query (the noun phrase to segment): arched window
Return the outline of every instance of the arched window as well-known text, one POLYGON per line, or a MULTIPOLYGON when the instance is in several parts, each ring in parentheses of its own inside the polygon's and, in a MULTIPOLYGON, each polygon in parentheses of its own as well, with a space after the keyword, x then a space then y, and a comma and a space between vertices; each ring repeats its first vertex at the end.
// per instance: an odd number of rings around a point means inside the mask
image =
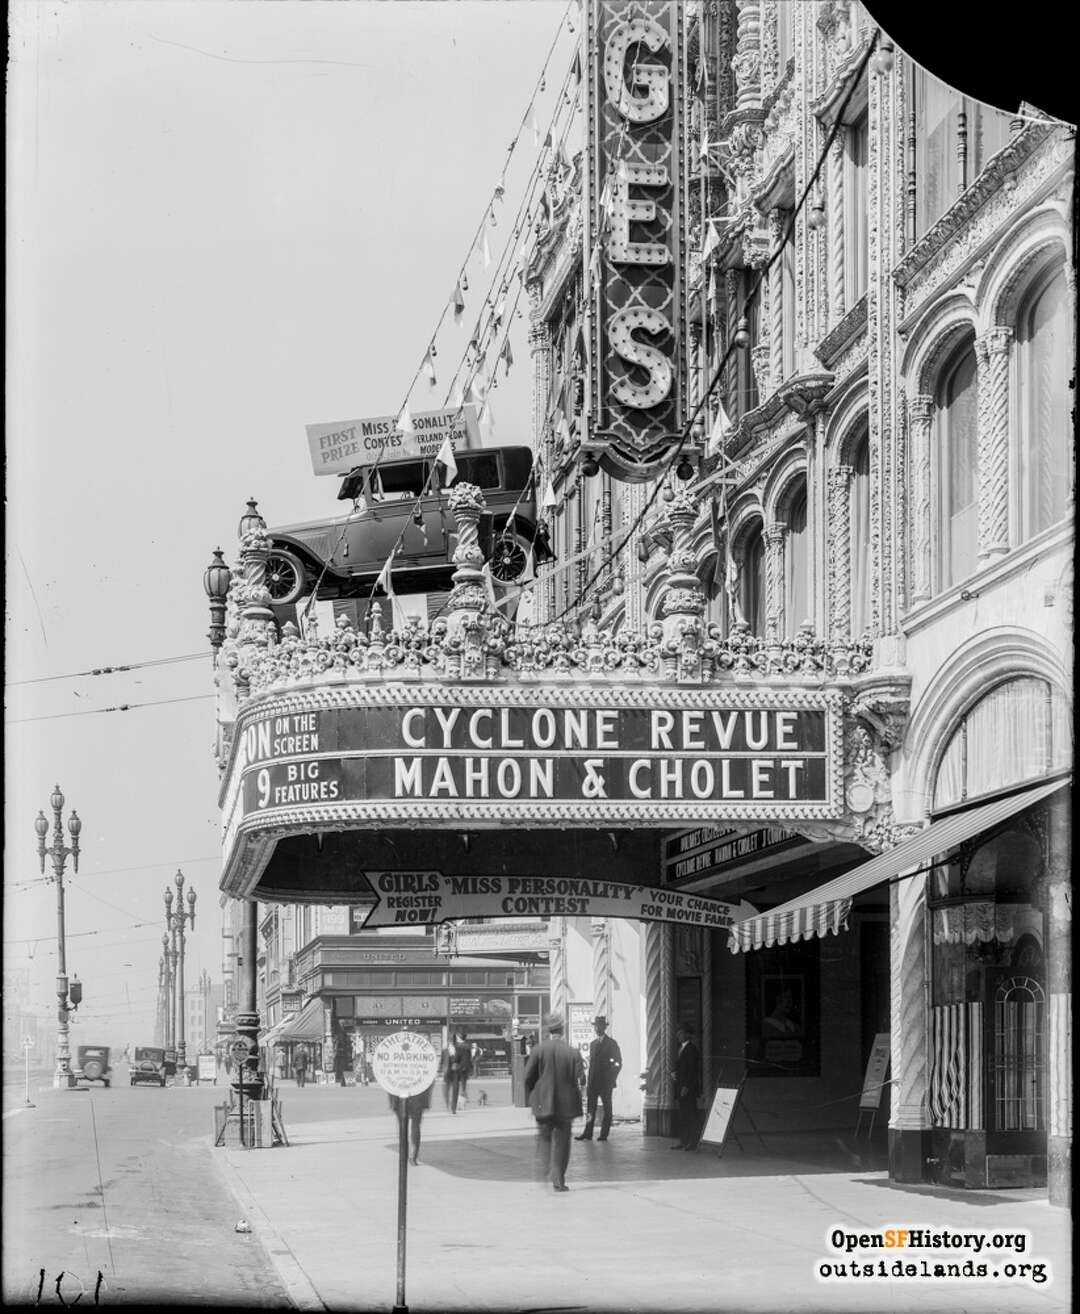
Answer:
POLYGON ((1039 1130, 1045 1126, 1045 1091, 1044 1014, 1046 998, 1042 983, 1026 974, 1017 974, 1001 982, 996 989, 993 1004, 993 1087, 992 1128, 1004 1131, 1039 1130))
POLYGON ((872 569, 870 507, 870 461, 868 432, 864 434, 855 447, 852 463, 853 474, 850 493, 851 575, 851 637, 859 638, 871 625, 872 569))
POLYGON ((739 577, 739 606, 752 634, 759 636, 764 636, 765 613, 764 564, 764 541, 761 526, 757 525, 748 532, 743 539, 739 577))
POLYGON ((1039 779, 1070 764, 1072 753, 1070 722, 1065 700, 1046 680, 1023 676, 1000 684, 968 710, 950 739, 938 767, 932 809, 937 811, 1026 781, 1039 779))
POLYGON ((790 503, 787 518, 787 534, 784 558, 785 580, 784 615, 786 636, 791 639, 805 620, 812 619, 810 604, 807 517, 807 497, 804 481, 790 503))
POLYGON ((937 393, 938 589, 943 590, 972 574, 977 564, 977 412, 976 359, 973 344, 969 341, 944 370, 937 393))
POLYGON ((1060 267, 1037 282, 1022 306, 1017 324, 1019 521, 1020 541, 1025 541, 1063 518, 1072 484, 1070 454, 1069 329, 1064 269, 1060 267))

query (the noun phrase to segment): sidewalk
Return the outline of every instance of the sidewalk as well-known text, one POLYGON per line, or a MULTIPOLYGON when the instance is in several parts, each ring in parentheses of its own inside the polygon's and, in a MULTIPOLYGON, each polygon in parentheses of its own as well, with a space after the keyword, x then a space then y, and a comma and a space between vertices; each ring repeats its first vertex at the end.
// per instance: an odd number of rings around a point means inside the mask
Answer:
MULTIPOLYGON (((840 1138, 770 1138, 768 1149, 746 1138, 719 1158, 708 1147, 689 1155, 670 1150, 667 1139, 642 1138, 638 1124, 617 1124, 608 1143, 573 1143, 566 1195, 533 1180, 534 1125, 526 1109, 473 1106, 455 1116, 435 1107, 425 1115, 419 1165, 409 1171, 406 1304, 413 1311, 773 1311, 947 1311, 982 1314, 1067 1311, 1071 1306, 1070 1221, 1067 1212, 1047 1205, 1044 1191, 968 1192, 891 1185, 877 1161, 860 1166, 840 1138), (1047 1262, 1050 1281, 817 1280, 818 1262, 850 1263, 851 1258, 826 1247, 832 1228, 861 1234, 884 1227, 920 1227, 939 1231, 1031 1232, 1025 1254, 974 1256, 976 1262, 1047 1262)), ((394 1306, 398 1154, 392 1116, 289 1123, 289 1102, 284 1113, 291 1145, 270 1150, 215 1149, 217 1163, 298 1309, 387 1310, 394 1306)), ((964 1261, 968 1250, 943 1255, 878 1249, 873 1262, 964 1261)), ((307 1096, 304 1117, 320 1115, 307 1096)))

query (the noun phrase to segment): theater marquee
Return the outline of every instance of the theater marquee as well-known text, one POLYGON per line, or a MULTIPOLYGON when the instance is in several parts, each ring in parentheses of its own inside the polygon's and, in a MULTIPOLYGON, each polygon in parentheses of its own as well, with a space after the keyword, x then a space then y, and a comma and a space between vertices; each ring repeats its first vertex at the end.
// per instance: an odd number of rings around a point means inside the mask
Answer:
POLYGON ((665 825, 686 816, 698 820, 837 816, 841 806, 841 709, 838 693, 823 690, 737 691, 568 687, 496 689, 403 684, 288 696, 263 702, 238 720, 232 778, 236 782, 232 824, 250 825, 262 817, 404 820, 582 824, 665 825))

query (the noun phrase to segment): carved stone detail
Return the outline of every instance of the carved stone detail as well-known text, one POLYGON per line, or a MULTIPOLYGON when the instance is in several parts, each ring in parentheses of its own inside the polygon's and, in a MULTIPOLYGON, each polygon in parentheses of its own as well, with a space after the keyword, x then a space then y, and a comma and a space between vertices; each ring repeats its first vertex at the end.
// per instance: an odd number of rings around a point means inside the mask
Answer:
POLYGON ((929 395, 916 395, 908 398, 907 407, 911 439, 910 464, 911 516, 912 604, 928 599, 932 592, 932 575, 931 540, 932 528, 931 490, 931 430, 933 410, 933 398, 929 395))
POLYGON ((890 1129, 920 1131, 929 1126, 927 1102, 929 1041, 926 996, 927 965, 926 956, 927 931, 926 878, 924 874, 894 883, 890 890, 890 1013, 892 1081, 890 1108, 890 1129))
MULTIPOLYGON (((851 494, 854 472, 850 466, 836 466, 828 474, 829 537, 832 553, 829 581, 830 591, 830 634, 835 639, 851 638, 852 591, 851 494)), ((860 544, 858 549, 865 550, 869 545, 860 544)))
POLYGON ((737 24, 736 53, 731 62, 736 84, 736 109, 754 108, 759 104, 761 92, 761 25, 760 0, 737 0, 738 15, 737 24))
POLYGON ((1009 546, 1008 483, 1009 461, 1009 350, 1013 330, 998 325, 981 336, 975 343, 978 371, 978 555, 981 560, 1005 555, 1009 546))
MULTIPOLYGON (((644 1103, 646 1108, 661 1111, 660 1117, 672 1107, 672 1092, 669 1077, 672 1053, 672 928, 664 923, 650 922, 645 927, 645 1051, 647 1076, 644 1103)), ((655 1125, 651 1129, 654 1133, 669 1130, 655 1125)))
POLYGON ((770 644, 778 644, 781 638, 785 621, 784 605, 785 550, 787 527, 781 522, 771 522, 764 530, 765 549, 764 558, 765 586, 765 637, 770 644))

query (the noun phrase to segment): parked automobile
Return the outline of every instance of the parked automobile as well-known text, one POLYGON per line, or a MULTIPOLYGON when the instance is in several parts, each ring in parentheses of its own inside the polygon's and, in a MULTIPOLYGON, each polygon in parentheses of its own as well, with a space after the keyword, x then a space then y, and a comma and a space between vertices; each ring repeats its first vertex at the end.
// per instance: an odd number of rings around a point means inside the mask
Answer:
POLYGON ((140 1084, 150 1084, 164 1087, 166 1083, 165 1060, 165 1049, 156 1047, 136 1047, 129 1066, 130 1084, 134 1086, 140 1084))
POLYGON ((73 1072, 76 1081, 96 1082, 100 1081, 107 1089, 111 1083, 110 1048, 101 1046, 77 1046, 76 1061, 73 1072))
MULTIPOLYGON (((411 459, 355 469, 343 478, 337 499, 353 501, 353 512, 345 517, 270 528, 271 548, 266 570, 267 585, 274 605, 291 605, 315 590, 320 600, 368 596, 390 553, 401 540, 394 566, 394 589, 403 594, 446 585, 453 569, 454 523, 443 492, 429 480, 431 460, 411 459)), ((538 523, 535 495, 530 485, 532 453, 528 447, 516 446, 464 452, 456 456, 458 479, 481 487, 487 508, 479 526, 479 542, 496 581, 509 584, 519 581, 527 571, 530 553, 540 562, 553 557, 545 531, 538 523)))

